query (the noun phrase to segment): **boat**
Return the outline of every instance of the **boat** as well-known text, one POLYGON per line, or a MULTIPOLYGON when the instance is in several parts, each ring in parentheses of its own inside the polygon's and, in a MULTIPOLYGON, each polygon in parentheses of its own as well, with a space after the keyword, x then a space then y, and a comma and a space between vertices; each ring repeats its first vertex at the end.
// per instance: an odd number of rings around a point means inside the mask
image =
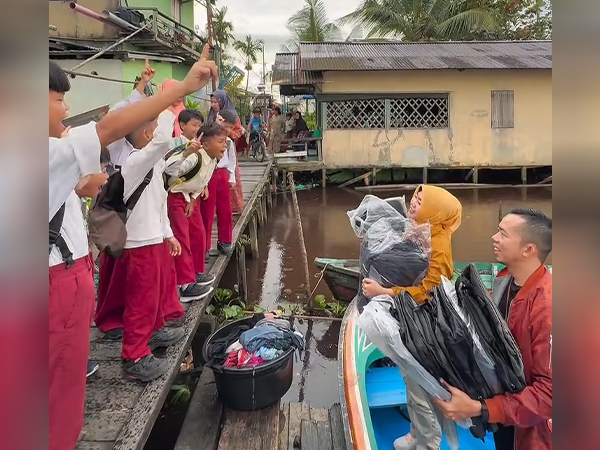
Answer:
MULTIPOLYGON (((323 272, 323 278, 335 299, 341 302, 350 303, 354 298, 359 288, 360 266, 358 259, 339 259, 323 258, 317 257, 314 262, 317 268, 323 272)), ((492 281, 504 266, 496 263, 485 263, 475 262, 474 264, 478 270, 485 284, 491 286, 492 281)), ((454 262, 454 269, 457 274, 469 263, 454 262)), ((552 266, 548 266, 550 270, 552 266)))
MULTIPOLYGON (((340 401, 348 450, 393 450, 393 440, 409 432, 411 423, 408 418, 405 382, 397 368, 384 363, 387 358, 377 347, 370 342, 358 324, 361 297, 356 297, 349 304, 341 326, 338 349, 338 378, 340 389, 340 401)), ((330 287, 339 288, 332 293, 342 293, 347 299, 349 292, 344 291, 354 285, 354 295, 358 287, 358 260, 339 260, 319 259, 318 264, 325 268, 333 267, 330 273, 336 274, 337 280, 343 280, 330 287)), ((483 441, 472 436, 469 430, 457 427, 459 439, 459 450, 494 450, 495 446, 492 433, 488 433, 483 441)), ((475 263, 485 286, 491 291, 494 277, 503 266, 493 263, 475 263)), ((466 263, 455 263, 456 276, 465 267, 466 263)), ((441 445, 441 450, 451 450, 444 435, 441 445)))

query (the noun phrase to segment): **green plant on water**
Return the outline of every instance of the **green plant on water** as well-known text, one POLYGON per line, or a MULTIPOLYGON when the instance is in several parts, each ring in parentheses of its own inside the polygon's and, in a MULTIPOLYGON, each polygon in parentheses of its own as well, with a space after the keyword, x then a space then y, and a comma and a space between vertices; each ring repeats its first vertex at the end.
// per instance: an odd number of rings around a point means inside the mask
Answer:
POLYGON ((248 235, 243 234, 241 235, 240 235, 236 243, 236 246, 241 247, 243 247, 251 244, 251 240, 248 235))
POLYGON ((185 385, 172 385, 170 389, 171 393, 170 406, 174 406, 179 403, 183 402, 187 402, 191 396, 191 392, 189 386, 184 384, 185 385))
POLYGON ((337 302, 330 302, 326 304, 326 308, 325 309, 333 316, 339 318, 343 317, 345 314, 347 309, 347 305, 341 303, 336 301, 337 302))
POLYGON ((228 302, 232 299, 233 295, 233 291, 229 289, 219 288, 217 288, 213 296, 213 301, 217 303, 218 304, 224 304, 228 302))
POLYGON ((327 307, 327 302, 325 297, 323 294, 319 294, 315 296, 314 301, 314 305, 319 308, 322 309, 326 309, 327 307))

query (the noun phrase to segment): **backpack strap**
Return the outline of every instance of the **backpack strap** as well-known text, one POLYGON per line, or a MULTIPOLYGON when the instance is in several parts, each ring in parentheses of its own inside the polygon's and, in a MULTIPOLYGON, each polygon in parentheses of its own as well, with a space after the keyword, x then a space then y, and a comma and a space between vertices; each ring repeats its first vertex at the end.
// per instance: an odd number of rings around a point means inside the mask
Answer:
POLYGON ((196 176, 200 171, 202 167, 202 156, 198 154, 198 163, 192 167, 189 171, 181 175, 175 182, 170 185, 165 184, 165 189, 169 192, 175 187, 185 182, 190 180, 196 176))
POLYGON ((63 203, 55 215, 49 222, 49 253, 51 253, 53 246, 56 245, 60 252, 63 260, 67 263, 67 268, 69 268, 74 264, 73 255, 66 242, 60 232, 64 218, 65 211, 66 207, 65 208, 66 203, 63 203))
POLYGON ((144 179, 141 184, 140 184, 129 198, 125 204, 126 208, 130 210, 134 210, 133 209, 139 200, 143 192, 148 185, 152 179, 154 173, 154 169, 151 169, 146 175, 144 179))

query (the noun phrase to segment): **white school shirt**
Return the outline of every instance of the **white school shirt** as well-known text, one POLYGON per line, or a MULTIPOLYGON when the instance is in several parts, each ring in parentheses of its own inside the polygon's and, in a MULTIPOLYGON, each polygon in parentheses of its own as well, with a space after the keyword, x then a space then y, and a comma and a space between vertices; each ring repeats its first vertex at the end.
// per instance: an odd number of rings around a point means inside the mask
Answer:
MULTIPOLYGON (((202 148, 201 150, 190 155, 184 160, 181 159, 181 154, 175 155, 168 159, 165 172, 168 176, 168 184, 171 185, 180 177, 191 170, 198 162, 199 158, 202 158, 200 171, 191 179, 172 188, 171 193, 182 193, 187 202, 198 197, 207 186, 217 165, 217 161, 209 156, 202 148)), ((171 145, 171 149, 175 148, 190 141, 182 135, 180 138, 174 138, 171 145)))
POLYGON ((133 210, 128 212, 128 217, 126 225, 127 237, 125 248, 135 248, 163 243, 164 239, 173 237, 167 213, 167 193, 164 187, 163 176, 165 165, 164 156, 169 150, 173 128, 176 117, 171 111, 166 110, 158 117, 158 124, 151 142, 144 149, 132 151, 120 170, 124 180, 124 202, 128 199, 142 182, 149 171, 153 168, 154 172, 150 182, 143 192, 133 210))
MULTIPOLYGON (((65 213, 60 232, 73 255, 73 259, 79 259, 89 254, 89 247, 80 200, 74 190, 79 180, 84 176, 101 172, 100 161, 100 142, 96 130, 96 122, 91 122, 86 125, 74 128, 63 139, 49 138, 49 222, 65 202, 65 213)), ((49 256, 49 266, 52 267, 64 263, 59 249, 55 245, 49 256)))
MULTIPOLYGON (((124 138, 120 139, 106 146, 110 156, 110 164, 113 166, 122 166, 128 157, 134 149, 132 145, 124 138)), ((141 94, 135 89, 129 96, 128 98, 114 105, 109 109, 109 113, 118 109, 146 98, 145 96, 141 94)))
POLYGON ((237 163, 237 159, 235 143, 229 138, 227 138, 227 148, 222 157, 217 165, 217 168, 227 168, 229 175, 229 183, 236 183, 235 172, 235 168, 237 163))

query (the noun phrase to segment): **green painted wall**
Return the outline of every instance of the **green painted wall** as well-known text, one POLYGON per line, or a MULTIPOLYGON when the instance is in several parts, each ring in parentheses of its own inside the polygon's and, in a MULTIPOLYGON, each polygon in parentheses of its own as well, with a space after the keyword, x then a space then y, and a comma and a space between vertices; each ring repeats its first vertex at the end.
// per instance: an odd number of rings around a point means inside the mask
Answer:
MULTIPOLYGON (((171 17, 171 0, 129 0, 128 3, 131 8, 139 7, 158 8, 160 12, 170 17, 171 17)), ((149 11, 141 11, 145 16, 149 15, 149 11)))
POLYGON ((184 79, 188 72, 190 68, 191 67, 185 64, 172 64, 172 78, 173 78, 180 81, 184 79))
POLYGON ((194 1, 190 0, 182 4, 181 11, 181 21, 182 25, 186 26, 191 29, 195 31, 194 25, 194 1))

